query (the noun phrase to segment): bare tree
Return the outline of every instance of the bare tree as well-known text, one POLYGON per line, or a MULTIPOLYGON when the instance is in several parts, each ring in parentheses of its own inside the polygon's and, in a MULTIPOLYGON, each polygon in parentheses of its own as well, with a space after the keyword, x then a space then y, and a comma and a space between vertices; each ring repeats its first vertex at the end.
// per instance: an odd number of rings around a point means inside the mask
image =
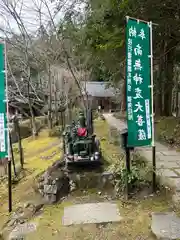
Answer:
MULTIPOLYGON (((33 11, 35 12, 36 20, 34 19, 27 24, 27 19, 23 14, 23 9, 27 7, 25 1, 16 2, 5 0, 0 0, 0 7, 5 14, 15 21, 18 31, 14 31, 9 21, 7 24, 8 28, 4 29, 0 28, 5 36, 8 44, 8 61, 9 94, 11 98, 14 105, 16 98, 29 105, 33 136, 37 135, 34 111, 37 102, 46 103, 46 97, 48 97, 49 123, 49 128, 53 127, 52 120, 53 119, 52 112, 53 101, 55 104, 55 111, 57 111, 57 102, 60 102, 70 109, 74 92, 78 89, 79 91, 85 106, 88 101, 85 87, 81 83, 81 81, 87 81, 91 74, 89 69, 86 69, 86 63, 82 64, 80 60, 79 61, 73 52, 73 45, 64 34, 64 30, 60 27, 63 26, 63 21, 57 24, 56 18, 60 13, 64 15, 70 12, 70 9, 74 9, 74 6, 78 4, 78 0, 72 1, 64 0, 57 3, 54 1, 45 0, 33 1, 33 11), (69 72, 68 73, 69 82, 64 83, 64 76, 59 77, 59 73, 54 73, 54 67, 58 68, 63 73, 62 69, 69 72), (28 26, 34 22, 36 23, 36 31, 29 30, 28 26), (58 91, 59 86, 63 83, 64 91, 58 91)), ((70 117, 70 110, 68 114, 70 117)))

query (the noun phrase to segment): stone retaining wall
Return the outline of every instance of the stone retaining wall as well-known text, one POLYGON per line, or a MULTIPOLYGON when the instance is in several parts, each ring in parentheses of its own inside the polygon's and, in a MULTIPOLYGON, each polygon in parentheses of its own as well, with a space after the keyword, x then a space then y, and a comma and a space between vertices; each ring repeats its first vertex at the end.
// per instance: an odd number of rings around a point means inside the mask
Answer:
POLYGON ((61 169, 62 164, 61 161, 57 161, 50 167, 48 169, 38 180, 38 189, 41 195, 42 195, 46 202, 50 203, 54 203, 56 202, 60 199, 68 194, 70 189, 69 184, 69 179, 67 173, 61 169))
POLYGON ((58 160, 60 161, 57 161, 50 167, 48 169, 38 180, 38 187, 37 185, 38 190, 43 197, 46 202, 51 204, 56 202, 66 196, 71 192, 75 190, 84 190, 96 188, 96 189, 101 191, 105 190, 108 191, 109 189, 113 190, 114 188, 114 177, 112 173, 106 172, 96 172, 92 171, 88 172, 87 171, 83 171, 80 173, 75 172, 77 171, 72 172, 68 172, 63 166, 63 161, 58 160))

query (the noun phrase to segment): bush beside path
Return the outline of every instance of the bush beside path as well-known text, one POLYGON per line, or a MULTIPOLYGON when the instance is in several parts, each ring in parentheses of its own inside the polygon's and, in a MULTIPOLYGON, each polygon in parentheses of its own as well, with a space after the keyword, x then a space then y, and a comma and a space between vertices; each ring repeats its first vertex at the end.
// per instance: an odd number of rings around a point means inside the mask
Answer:
MULTIPOLYGON (((166 186, 170 187, 173 191, 174 190, 175 194, 173 198, 177 204, 180 200, 180 194, 179 196, 180 188, 180 153, 173 149, 156 141, 155 143, 156 147, 156 159, 157 173, 160 178, 161 183, 166 186)), ((104 114, 104 116, 109 126, 116 128, 119 132, 128 126, 126 124, 123 120, 115 118, 112 114, 104 114)), ((139 148, 139 147, 134 151, 136 151, 147 160, 150 165, 152 165, 152 151, 150 147, 143 147, 139 148)))

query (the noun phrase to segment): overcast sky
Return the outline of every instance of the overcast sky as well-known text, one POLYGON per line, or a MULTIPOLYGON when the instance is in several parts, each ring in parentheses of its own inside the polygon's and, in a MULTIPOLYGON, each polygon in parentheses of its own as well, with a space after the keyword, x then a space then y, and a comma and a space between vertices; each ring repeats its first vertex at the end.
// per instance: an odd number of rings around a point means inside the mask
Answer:
MULTIPOLYGON (((53 16, 56 23, 61 19, 64 14, 65 11, 73 4, 75 4, 75 8, 78 12, 82 10, 82 5, 80 2, 73 0, 52 0, 54 1, 48 0, 9 0, 10 2, 14 6, 16 6, 16 10, 21 17, 21 18, 27 29, 31 32, 35 32, 40 25, 40 19, 38 11, 41 7, 41 18, 42 23, 46 26, 48 25, 48 21, 50 21, 50 15, 48 12, 48 8, 53 16), (57 12, 57 5, 61 6, 61 10, 57 12), (46 8, 45 2, 49 5, 46 8), (55 13, 58 12, 57 14, 55 13)), ((0 0, 0 26, 1 28, 6 26, 10 27, 13 31, 14 32, 19 32, 19 30, 16 22, 10 13, 5 9, 5 4, 3 3, 9 1, 7 0, 0 0)))

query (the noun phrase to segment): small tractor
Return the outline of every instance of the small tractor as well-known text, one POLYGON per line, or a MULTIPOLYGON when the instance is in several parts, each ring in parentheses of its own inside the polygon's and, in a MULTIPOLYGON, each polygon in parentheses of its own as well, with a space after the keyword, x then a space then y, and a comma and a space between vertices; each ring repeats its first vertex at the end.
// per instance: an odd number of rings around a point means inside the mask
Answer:
POLYGON ((93 163, 101 163, 101 152, 99 139, 98 141, 93 133, 93 124, 92 111, 88 109, 86 112, 86 119, 84 113, 82 110, 79 114, 78 120, 77 122, 73 121, 71 125, 66 126, 66 128, 63 134, 64 159, 67 167, 71 165, 75 166, 83 164, 93 165, 93 163))

